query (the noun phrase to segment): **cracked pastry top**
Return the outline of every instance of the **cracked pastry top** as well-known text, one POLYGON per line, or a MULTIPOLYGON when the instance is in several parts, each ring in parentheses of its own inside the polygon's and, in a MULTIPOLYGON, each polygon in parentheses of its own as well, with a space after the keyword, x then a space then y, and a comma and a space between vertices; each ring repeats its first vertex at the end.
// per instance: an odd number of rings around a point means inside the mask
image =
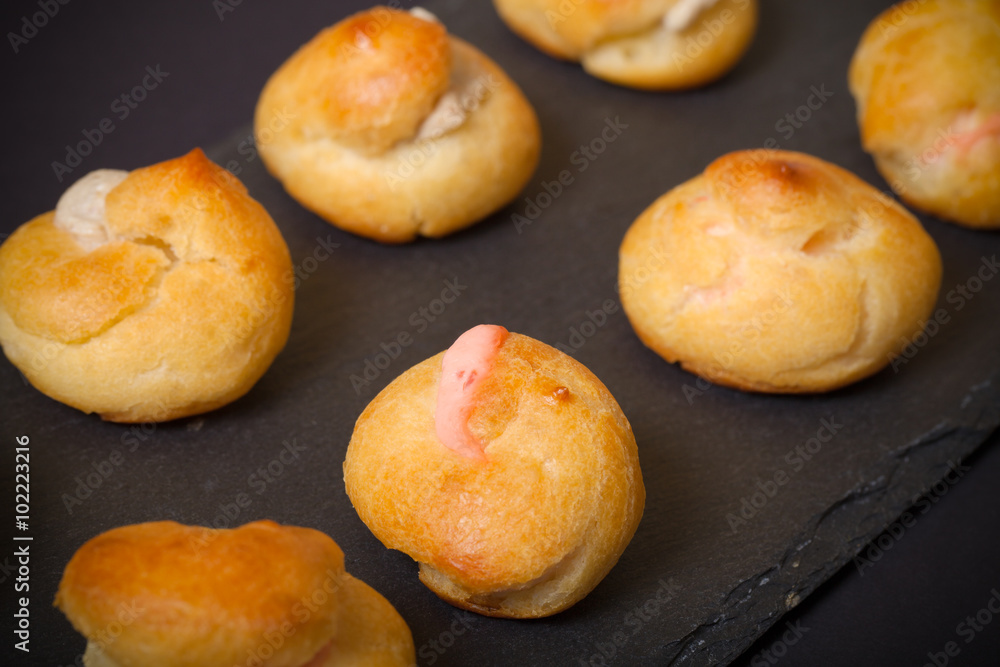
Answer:
POLYGON ((352 16, 324 30, 303 46, 271 76, 260 96, 255 115, 257 146, 268 169, 302 205, 341 229, 386 243, 403 243, 421 236, 438 238, 475 223, 507 204, 524 187, 538 163, 541 133, 535 113, 515 83, 496 64, 469 43, 450 35, 431 13, 418 9, 408 12, 378 7, 352 16))
POLYGON ((857 116, 864 150, 871 154, 880 173, 905 202, 939 217, 971 228, 1000 229, 1000 4, 994 0, 921 0, 900 3, 886 10, 868 26, 855 52, 849 70, 850 88, 857 104, 857 116))
POLYGON ((133 171, 98 170, 80 179, 65 192, 54 211, 43 214, 18 228, 0 248, 0 341, 8 358, 36 388, 54 399, 108 420, 123 422, 163 421, 209 411, 241 397, 260 378, 288 339, 293 305, 291 263, 287 246, 272 219, 233 175, 209 161, 199 148, 185 156, 133 171))
POLYGON ((624 310, 642 342, 662 357, 715 383, 752 391, 785 393, 826 391, 854 382, 884 368, 923 327, 935 304, 943 272, 937 246, 915 218, 900 205, 845 170, 806 154, 782 151, 737 151, 717 159, 700 175, 666 193, 641 214, 629 229, 620 248, 619 287, 624 310))
POLYGON ((87 667, 173 667, 265 664, 271 667, 329 667, 351 665, 378 667, 410 667, 416 663, 411 631, 392 605, 374 589, 345 571, 343 551, 328 535, 308 528, 281 525, 267 520, 249 523, 234 529, 213 529, 167 521, 142 523, 111 529, 85 542, 66 565, 54 603, 88 641, 83 659, 87 667))
POLYGON ((651 90, 678 90, 705 85, 721 77, 736 65, 749 47, 757 28, 758 0, 493 0, 499 15, 513 31, 551 56, 580 63, 589 74, 618 85, 651 90))
POLYGON ((585 597, 613 567, 635 533, 644 508, 645 494, 635 440, 629 423, 607 388, 583 364, 537 340, 487 324, 466 332, 449 350, 413 366, 390 384, 367 407, 357 421, 343 468, 347 492, 361 519, 386 547, 403 551, 419 563, 420 580, 443 599, 459 607, 492 617, 539 618, 562 611, 585 597))

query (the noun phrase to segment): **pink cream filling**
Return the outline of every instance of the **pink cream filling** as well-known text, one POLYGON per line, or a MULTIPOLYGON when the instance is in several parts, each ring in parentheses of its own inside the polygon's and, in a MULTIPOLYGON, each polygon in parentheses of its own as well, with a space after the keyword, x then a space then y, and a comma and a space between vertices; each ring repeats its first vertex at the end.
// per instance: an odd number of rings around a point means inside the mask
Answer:
POLYGON ((926 150, 915 158, 917 162, 922 168, 933 164, 954 147, 955 155, 963 156, 969 153, 980 141, 992 139, 1000 140, 1000 113, 995 113, 983 119, 980 115, 968 111, 958 115, 955 119, 955 123, 945 132, 938 132, 938 138, 926 150))
POLYGON ((935 163, 950 147, 954 147, 958 155, 964 155, 973 149, 979 141, 993 139, 1000 139, 1000 113, 995 113, 982 120, 972 112, 965 112, 958 116, 955 123, 947 133, 941 133, 937 141, 920 155, 917 160, 921 165, 926 166, 935 163))
POLYGON ((442 372, 438 390, 435 423, 437 437, 445 447, 463 456, 480 461, 486 460, 482 442, 470 431, 468 422, 477 400, 478 389, 493 370, 495 359, 509 332, 504 327, 493 325, 478 325, 461 335, 446 352, 442 361, 442 372))
POLYGON ((969 151, 979 140, 1000 136, 1000 114, 993 114, 980 124, 964 132, 959 133, 955 138, 958 148, 962 151, 969 151))

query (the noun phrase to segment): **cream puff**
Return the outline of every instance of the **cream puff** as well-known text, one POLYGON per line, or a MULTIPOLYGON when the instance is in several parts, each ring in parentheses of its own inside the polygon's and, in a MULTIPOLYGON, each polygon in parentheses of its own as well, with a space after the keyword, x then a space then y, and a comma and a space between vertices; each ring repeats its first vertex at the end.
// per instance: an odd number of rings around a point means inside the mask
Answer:
POLYGON ((418 562, 421 582, 451 604, 489 616, 524 618, 548 616, 575 604, 591 591, 612 568, 633 536, 643 511, 645 494, 634 437, 627 419, 606 387, 583 365, 548 345, 498 326, 480 325, 463 334, 449 349, 409 369, 383 390, 367 407, 357 421, 343 468, 347 493, 362 519, 385 546, 405 552, 418 562))
POLYGON ((856 101, 862 144, 893 189, 908 203, 944 219, 972 228, 1000 229, 1000 4, 993 0, 913 0, 892 6, 875 19, 865 32, 850 64, 849 84, 856 101))
POLYGON ((721 77, 735 66, 749 47, 756 30, 758 19, 758 0, 493 0, 499 15, 513 31, 543 51, 555 57, 580 63, 589 74, 618 85, 651 90, 687 89, 705 85, 721 77))
POLYGON ((55 604, 88 640, 84 661, 86 667, 231 667, 235 665, 266 665, 273 667, 409 666, 415 664, 414 645, 408 625, 382 595, 344 571, 344 553, 330 537, 315 530, 259 521, 233 529, 208 529, 166 521, 138 524, 112 529, 87 541, 70 560, 61 579, 55 604))
POLYGON ((42 393, 78 409, 118 422, 158 422, 204 412, 224 405, 244 395, 265 372, 288 338, 293 308, 292 269, 288 248, 271 217, 236 178, 207 159, 197 148, 185 156, 133 171, 99 170, 80 179, 63 194, 56 207, 21 226, 0 246, 0 342, 7 357, 42 393))
POLYGON ((302 205, 342 229, 386 243, 408 242, 419 236, 442 237, 479 221, 510 202, 531 178, 540 157, 540 131, 536 114, 517 86, 497 64, 471 45, 451 35, 433 15, 423 10, 407 12, 378 7, 352 16, 323 31, 302 47, 270 77, 262 92, 255 114, 257 145, 267 168, 302 205))
POLYGON ((905 208, 843 169, 802 153, 762 150, 730 153, 712 162, 702 174, 674 188, 646 209, 630 227, 620 248, 619 287, 623 307, 640 340, 663 358, 718 384, 759 392, 823 392, 857 381, 885 367, 923 327, 936 302, 942 275, 941 257, 933 240, 905 208))

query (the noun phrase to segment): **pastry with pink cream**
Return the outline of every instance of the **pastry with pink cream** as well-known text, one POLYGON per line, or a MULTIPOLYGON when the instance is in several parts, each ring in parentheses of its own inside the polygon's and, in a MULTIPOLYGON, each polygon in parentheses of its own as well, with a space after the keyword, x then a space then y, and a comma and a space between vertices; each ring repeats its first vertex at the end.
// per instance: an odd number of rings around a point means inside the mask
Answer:
POLYGON ((880 172, 900 197, 913 206, 947 220, 972 228, 1000 229, 1000 4, 994 0, 912 0, 890 7, 870 24, 855 52, 849 72, 850 89, 855 98, 863 148, 872 155, 880 172))
POLYGON ((405 552, 419 563, 420 580, 441 598, 457 606, 489 616, 527 618, 547 616, 562 611, 586 596, 610 571, 633 536, 643 512, 645 494, 635 441, 628 421, 608 389, 581 363, 543 343, 494 325, 478 325, 465 333, 447 350, 416 365, 397 378, 372 401, 358 419, 344 465, 346 490, 361 518, 385 546, 405 552))

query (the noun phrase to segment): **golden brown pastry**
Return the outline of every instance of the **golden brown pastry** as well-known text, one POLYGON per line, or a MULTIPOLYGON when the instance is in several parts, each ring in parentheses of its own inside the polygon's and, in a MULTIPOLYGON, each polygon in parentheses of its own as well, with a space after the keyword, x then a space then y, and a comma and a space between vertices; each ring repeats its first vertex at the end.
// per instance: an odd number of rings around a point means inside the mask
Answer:
POLYGON ((513 199, 534 172, 540 153, 540 130, 534 111, 516 85, 498 66, 473 46, 448 34, 444 26, 426 11, 405 12, 378 7, 350 17, 319 33, 279 68, 266 84, 256 109, 255 128, 260 153, 269 170, 302 205, 344 230, 388 243, 408 242, 419 236, 440 237, 478 222, 513 199))
POLYGON ((627 232, 620 250, 619 286, 622 304, 639 338, 657 354, 715 383, 761 392, 821 392, 865 378, 888 364, 923 326, 935 303, 942 277, 941 257, 932 239, 902 206, 843 169, 802 153, 760 150, 730 153, 714 161, 702 174, 671 190, 642 213, 627 232))
POLYGON ((229 667, 236 665, 266 665, 270 667, 393 667, 415 665, 413 640, 408 626, 385 597, 344 571, 344 554, 333 540, 317 530, 279 525, 271 521, 258 521, 233 529, 208 529, 168 521, 138 524, 112 529, 89 540, 77 551, 65 569, 54 603, 88 641, 83 663, 89 667, 229 667))
POLYGON ((758 0, 493 0, 499 15, 514 32, 552 56, 580 63, 591 75, 619 85, 652 90, 671 90, 698 87, 718 79, 735 66, 749 47, 757 27, 758 0))
POLYGON ((644 507, 645 493, 632 429, 611 394, 593 374, 574 359, 536 340, 487 324, 464 333, 449 350, 410 368, 380 393, 359 416, 343 467, 347 491, 361 518, 385 546, 403 551, 420 563, 420 581, 449 603, 489 616, 525 618, 546 616, 564 610, 587 595, 613 567, 637 528, 644 507))
POLYGON ((98 170, 69 187, 55 209, 21 226, 0 248, 0 341, 8 358, 43 393, 76 408, 119 423, 161 421, 209 411, 241 397, 260 378, 287 340, 293 308, 291 263, 287 246, 270 216, 232 175, 208 160, 199 148, 185 156, 134 171, 98 170))
POLYGON ((873 21, 864 34, 850 64, 849 83, 857 104, 862 144, 893 189, 910 204, 945 219, 973 228, 1000 228, 1000 4, 994 0, 915 0, 894 5, 873 21))

